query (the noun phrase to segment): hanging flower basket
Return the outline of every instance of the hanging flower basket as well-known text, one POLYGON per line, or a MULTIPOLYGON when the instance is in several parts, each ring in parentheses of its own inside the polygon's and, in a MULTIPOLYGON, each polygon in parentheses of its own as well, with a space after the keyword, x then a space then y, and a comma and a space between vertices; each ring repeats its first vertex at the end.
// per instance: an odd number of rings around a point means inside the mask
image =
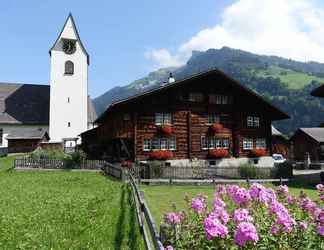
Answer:
POLYGON ((121 166, 124 168, 128 168, 128 169, 132 168, 133 164, 133 162, 129 160, 126 160, 121 162, 121 166))
POLYGON ((160 128, 161 133, 165 134, 163 135, 171 136, 173 131, 172 127, 169 125, 162 125, 160 128))
POLYGON ((162 150, 158 150, 160 151, 154 151, 150 153, 149 158, 153 160, 167 160, 173 158, 173 153, 170 151, 164 150, 166 151, 162 150))
POLYGON ((259 157, 266 156, 266 150, 264 149, 255 149, 250 151, 250 156, 253 157, 259 157))
POLYGON ((210 150, 209 153, 209 158, 224 158, 229 157, 229 151, 226 149, 212 149, 214 150, 210 150))
POLYGON ((222 124, 218 123, 215 123, 211 125, 211 128, 212 132, 217 133, 222 132, 222 131, 224 128, 222 124))

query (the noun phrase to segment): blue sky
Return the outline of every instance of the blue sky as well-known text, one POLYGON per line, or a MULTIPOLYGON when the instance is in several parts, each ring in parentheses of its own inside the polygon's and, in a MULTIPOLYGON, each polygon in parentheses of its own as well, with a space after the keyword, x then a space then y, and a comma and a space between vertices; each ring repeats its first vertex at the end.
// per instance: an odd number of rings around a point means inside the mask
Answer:
POLYGON ((261 54, 277 55, 304 61, 314 60, 324 62, 324 3, 319 0, 261 0, 173 0, 109 1, 43 0, 36 1, 0 0, 0 81, 49 84, 49 56, 48 51, 57 37, 70 11, 72 12, 82 40, 90 56, 89 81, 90 96, 95 97, 115 86, 124 85, 144 76, 149 72, 160 67, 181 65, 189 58, 192 50, 205 50, 209 48, 220 48, 225 45, 261 54))
POLYGON ((90 56, 91 62, 89 70, 90 94, 94 97, 117 85, 123 85, 143 76, 153 69, 152 62, 145 57, 145 51, 158 47, 166 47, 172 51, 176 46, 201 29, 216 22, 219 17, 217 10, 222 8, 231 1, 218 1, 204 0, 204 5, 196 1, 180 0, 174 1, 155 1, 150 0, 134 1, 84 1, 64 0, 50 1, 46 0, 38 1, 7 1, 1 0, 0 5, 0 32, 1 36, 0 45, 0 81, 32 83, 49 83, 49 56, 48 51, 58 35, 69 12, 72 12, 82 40, 90 56))

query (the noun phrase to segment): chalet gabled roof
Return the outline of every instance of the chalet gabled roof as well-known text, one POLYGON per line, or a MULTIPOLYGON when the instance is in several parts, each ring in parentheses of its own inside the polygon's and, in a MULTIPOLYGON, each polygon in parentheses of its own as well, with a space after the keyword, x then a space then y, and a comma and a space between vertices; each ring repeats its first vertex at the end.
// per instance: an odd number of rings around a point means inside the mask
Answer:
POLYGON ((231 82, 237 87, 246 93, 250 94, 264 103, 271 109, 277 113, 278 119, 286 119, 290 117, 278 108, 273 105, 266 100, 262 97, 240 83, 223 72, 217 69, 213 69, 208 71, 200 73, 184 79, 170 83, 164 85, 144 92, 124 99, 119 101, 113 102, 99 117, 95 122, 100 122, 104 116, 114 108, 128 103, 135 102, 140 99, 146 96, 152 95, 175 87, 182 86, 194 80, 197 80, 206 76, 211 75, 217 74, 227 79, 231 82))
POLYGON ((66 25, 67 25, 68 20, 71 19, 71 22, 75 31, 78 42, 79 41, 81 49, 85 53, 87 57, 87 62, 89 66, 90 62, 90 57, 85 48, 83 44, 81 39, 80 38, 78 30, 75 24, 74 18, 73 17, 71 13, 70 12, 63 26, 59 35, 51 48, 50 47, 49 53, 51 56, 51 51, 52 51, 59 41, 62 34, 66 25))
POLYGON ((324 142, 324 128, 319 127, 316 127, 312 128, 302 128, 298 129, 301 130, 301 131, 309 136, 315 140, 315 141, 320 142, 324 142))
POLYGON ((41 139, 45 137, 48 139, 49 139, 49 137, 48 132, 44 130, 35 129, 33 130, 28 130, 30 131, 22 130, 15 130, 15 131, 10 133, 6 138, 7 140, 18 139, 41 139))
POLYGON ((27 124, 48 125, 49 121, 50 85, 24 84, 0 83, 0 124, 27 124))
POLYGON ((311 92, 311 95, 317 97, 324 97, 324 84, 315 89, 311 92))

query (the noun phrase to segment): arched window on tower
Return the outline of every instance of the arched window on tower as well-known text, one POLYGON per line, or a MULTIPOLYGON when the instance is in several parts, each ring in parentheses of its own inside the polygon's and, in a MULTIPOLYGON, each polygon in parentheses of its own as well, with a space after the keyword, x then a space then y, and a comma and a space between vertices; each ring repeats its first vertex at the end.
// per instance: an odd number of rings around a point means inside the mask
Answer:
POLYGON ((72 61, 66 61, 65 64, 65 74, 69 75, 73 75, 74 73, 74 65, 72 61))

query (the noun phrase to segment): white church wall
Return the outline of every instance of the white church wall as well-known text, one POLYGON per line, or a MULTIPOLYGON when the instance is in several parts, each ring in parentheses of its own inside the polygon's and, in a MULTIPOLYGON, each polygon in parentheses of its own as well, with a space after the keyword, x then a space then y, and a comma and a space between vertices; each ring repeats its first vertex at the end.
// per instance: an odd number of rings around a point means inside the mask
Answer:
MULTIPOLYGON (((80 46, 80 41, 76 41, 76 51, 72 54, 66 54, 62 48, 62 40, 60 40, 51 51, 51 62, 50 83, 51 87, 50 94, 50 129, 49 134, 52 141, 62 141, 63 138, 69 138, 78 137, 83 132, 87 130, 87 118, 88 74, 88 67, 87 56, 80 46), (74 75, 65 75, 65 62, 69 60, 73 62, 74 66, 74 75)), ((71 17, 69 17, 60 38, 77 39, 77 35, 74 29, 71 17)), ((81 139, 77 142, 80 143, 81 139)))
POLYGON ((46 131, 48 132, 49 126, 47 125, 24 125, 14 124, 10 125, 4 124, 0 125, 0 129, 4 130, 3 131, 2 140, 2 144, 0 144, 0 147, 8 147, 8 141, 6 138, 9 134, 13 134, 17 133, 18 130, 20 135, 22 133, 27 133, 31 131, 39 130, 46 131))

